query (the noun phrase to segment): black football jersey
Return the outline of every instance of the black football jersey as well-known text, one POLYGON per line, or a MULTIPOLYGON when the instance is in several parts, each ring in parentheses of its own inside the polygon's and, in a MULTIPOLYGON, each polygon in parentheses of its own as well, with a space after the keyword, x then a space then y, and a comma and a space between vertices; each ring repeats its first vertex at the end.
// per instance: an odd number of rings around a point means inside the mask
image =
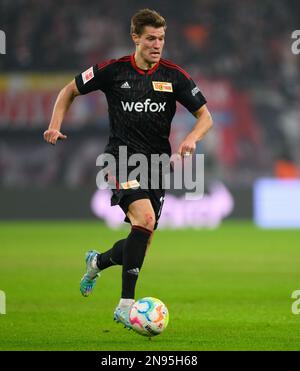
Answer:
POLYGON ((104 151, 117 156, 120 145, 127 145, 128 154, 135 153, 142 153, 146 155, 166 153, 170 156, 171 150, 169 139, 171 122, 175 114, 177 101, 193 113, 206 103, 206 100, 190 76, 180 67, 162 58, 151 70, 143 70, 137 67, 133 55, 95 65, 75 77, 77 88, 82 95, 97 90, 103 91, 107 98, 110 128, 109 142, 104 151))

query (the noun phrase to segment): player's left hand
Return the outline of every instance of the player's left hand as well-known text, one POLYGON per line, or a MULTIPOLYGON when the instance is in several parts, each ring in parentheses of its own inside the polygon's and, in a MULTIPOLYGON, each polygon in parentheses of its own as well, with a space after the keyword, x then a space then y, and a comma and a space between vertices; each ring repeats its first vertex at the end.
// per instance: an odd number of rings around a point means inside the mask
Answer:
POLYGON ((188 136, 187 136, 181 143, 177 152, 180 156, 185 157, 192 155, 195 151, 196 147, 196 141, 188 136))

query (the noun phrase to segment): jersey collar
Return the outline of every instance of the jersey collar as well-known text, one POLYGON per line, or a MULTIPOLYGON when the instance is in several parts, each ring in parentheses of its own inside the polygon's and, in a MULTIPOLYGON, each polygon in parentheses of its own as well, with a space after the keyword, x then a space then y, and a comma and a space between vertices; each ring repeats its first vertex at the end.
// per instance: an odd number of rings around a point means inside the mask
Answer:
POLYGON ((134 54, 132 54, 131 57, 131 64, 134 69, 139 73, 143 75, 150 75, 154 73, 157 69, 159 66, 160 62, 156 63, 152 68, 148 70, 144 70, 140 68, 137 66, 134 58, 134 54))

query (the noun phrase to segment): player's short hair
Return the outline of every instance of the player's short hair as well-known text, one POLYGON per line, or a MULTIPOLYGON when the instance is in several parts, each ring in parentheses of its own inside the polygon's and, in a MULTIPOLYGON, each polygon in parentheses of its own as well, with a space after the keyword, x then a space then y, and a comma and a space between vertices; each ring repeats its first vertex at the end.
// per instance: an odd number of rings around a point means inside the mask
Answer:
POLYGON ((131 19, 131 28, 130 30, 132 35, 134 33, 140 36, 143 32, 145 26, 151 26, 157 28, 163 27, 165 31, 167 27, 165 19, 157 12, 153 10, 146 8, 147 9, 142 9, 135 13, 131 19))

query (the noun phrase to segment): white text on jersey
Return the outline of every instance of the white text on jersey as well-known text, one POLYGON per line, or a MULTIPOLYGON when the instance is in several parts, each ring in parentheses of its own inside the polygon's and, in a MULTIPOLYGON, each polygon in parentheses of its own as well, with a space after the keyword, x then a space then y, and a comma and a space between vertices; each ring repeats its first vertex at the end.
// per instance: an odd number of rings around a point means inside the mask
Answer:
POLYGON ((127 111, 132 112, 133 110, 137 112, 148 112, 148 110, 151 112, 158 112, 165 111, 165 108, 166 102, 160 103, 152 102, 151 104, 151 99, 147 99, 143 102, 125 102, 121 101, 122 105, 124 111, 127 111))

